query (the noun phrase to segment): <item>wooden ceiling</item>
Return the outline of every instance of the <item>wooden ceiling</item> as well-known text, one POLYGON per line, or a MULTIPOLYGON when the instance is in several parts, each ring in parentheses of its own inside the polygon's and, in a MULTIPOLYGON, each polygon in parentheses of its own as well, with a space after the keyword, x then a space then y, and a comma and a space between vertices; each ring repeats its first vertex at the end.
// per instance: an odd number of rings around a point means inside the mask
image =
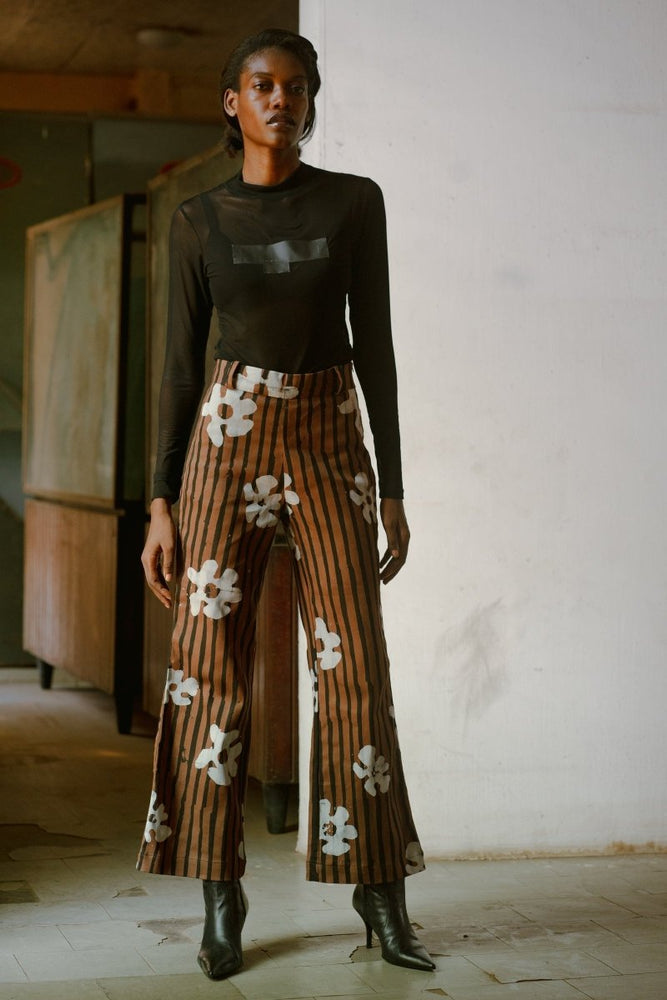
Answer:
POLYGON ((277 26, 296 30, 298 23, 298 0, 16 0, 0 4, 0 72, 71 74, 127 75, 143 70, 152 70, 191 78, 218 73, 232 47, 243 37, 266 27, 277 26), (155 27, 177 29, 180 42, 170 47, 149 49, 137 40, 138 30, 155 27))

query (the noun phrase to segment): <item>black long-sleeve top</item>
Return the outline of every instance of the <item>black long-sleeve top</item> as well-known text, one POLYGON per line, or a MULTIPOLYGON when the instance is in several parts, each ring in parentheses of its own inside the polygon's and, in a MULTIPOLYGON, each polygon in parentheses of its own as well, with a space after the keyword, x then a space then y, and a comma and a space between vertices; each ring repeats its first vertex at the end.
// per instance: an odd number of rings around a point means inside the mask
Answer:
POLYGON ((295 373, 315 371, 352 360, 367 404, 375 448, 381 497, 403 497, 395 363, 391 333, 385 214, 381 189, 367 178, 325 171, 302 163, 285 182, 271 187, 246 184, 240 174, 215 188, 185 201, 174 214, 170 239, 170 279, 166 357, 160 397, 158 446, 153 495, 175 501, 178 497, 187 445, 204 385, 205 352, 213 305, 218 310, 219 334, 214 356, 266 369, 295 373), (352 342, 345 322, 348 303, 352 342))

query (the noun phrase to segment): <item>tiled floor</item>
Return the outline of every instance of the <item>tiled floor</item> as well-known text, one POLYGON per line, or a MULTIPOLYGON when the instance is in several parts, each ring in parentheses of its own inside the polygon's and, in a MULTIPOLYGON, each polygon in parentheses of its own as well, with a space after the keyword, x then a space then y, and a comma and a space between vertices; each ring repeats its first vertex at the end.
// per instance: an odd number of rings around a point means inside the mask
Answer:
POLYGON ((194 964, 202 926, 201 888, 197 881, 146 876, 133 869, 136 848, 144 826, 150 773, 151 741, 147 735, 117 736, 111 699, 93 690, 76 689, 57 673, 55 690, 42 692, 31 669, 0 669, 0 999, 10 1000, 195 1000, 206 997, 269 1000, 321 998, 391 1000, 419 997, 466 1000, 667 1000, 667 855, 476 862, 430 862, 427 872, 407 881, 410 912, 437 964, 437 971, 428 975, 391 967, 380 959, 378 948, 366 951, 362 924, 350 907, 350 888, 304 882, 302 858, 294 853, 294 832, 272 837, 265 830, 256 788, 248 807, 249 868, 245 883, 251 907, 244 934, 245 969, 224 983, 210 983, 194 964))

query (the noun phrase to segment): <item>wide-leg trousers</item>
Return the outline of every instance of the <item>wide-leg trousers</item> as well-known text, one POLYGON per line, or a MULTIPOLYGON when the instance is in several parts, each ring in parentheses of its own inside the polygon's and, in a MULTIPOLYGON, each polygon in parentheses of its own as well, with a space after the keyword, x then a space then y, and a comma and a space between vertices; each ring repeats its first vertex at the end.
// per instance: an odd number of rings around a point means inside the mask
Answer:
POLYGON ((374 473, 363 440, 359 408, 350 364, 306 374, 285 374, 218 361, 188 448, 180 501, 179 538, 182 573, 177 589, 171 657, 155 751, 152 795, 137 867, 149 872, 224 881, 242 877, 245 867, 243 803, 247 778, 256 611, 272 540, 279 521, 285 527, 292 554, 300 612, 308 640, 314 714, 311 754, 309 833, 306 878, 331 883, 386 882, 423 870, 423 856, 412 818, 398 744, 380 602, 374 473))

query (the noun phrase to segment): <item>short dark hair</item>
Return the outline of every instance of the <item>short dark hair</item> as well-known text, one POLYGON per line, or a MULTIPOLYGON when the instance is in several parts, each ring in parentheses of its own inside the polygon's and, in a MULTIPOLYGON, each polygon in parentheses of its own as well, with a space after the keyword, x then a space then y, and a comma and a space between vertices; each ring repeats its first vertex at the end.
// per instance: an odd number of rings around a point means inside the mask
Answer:
MULTIPOLYGON (((269 28, 246 38, 232 51, 221 73, 219 90, 221 103, 228 88, 238 93, 240 87, 240 76, 248 59, 255 53, 273 48, 283 49, 295 56, 302 64, 306 74, 309 106, 302 137, 302 141, 310 137, 315 125, 315 97, 320 88, 321 82, 317 64, 317 53, 309 40, 287 29, 269 28)), ((243 149, 243 139, 236 116, 227 115, 223 105, 223 113, 227 123, 227 135, 224 143, 230 155, 243 149)))

